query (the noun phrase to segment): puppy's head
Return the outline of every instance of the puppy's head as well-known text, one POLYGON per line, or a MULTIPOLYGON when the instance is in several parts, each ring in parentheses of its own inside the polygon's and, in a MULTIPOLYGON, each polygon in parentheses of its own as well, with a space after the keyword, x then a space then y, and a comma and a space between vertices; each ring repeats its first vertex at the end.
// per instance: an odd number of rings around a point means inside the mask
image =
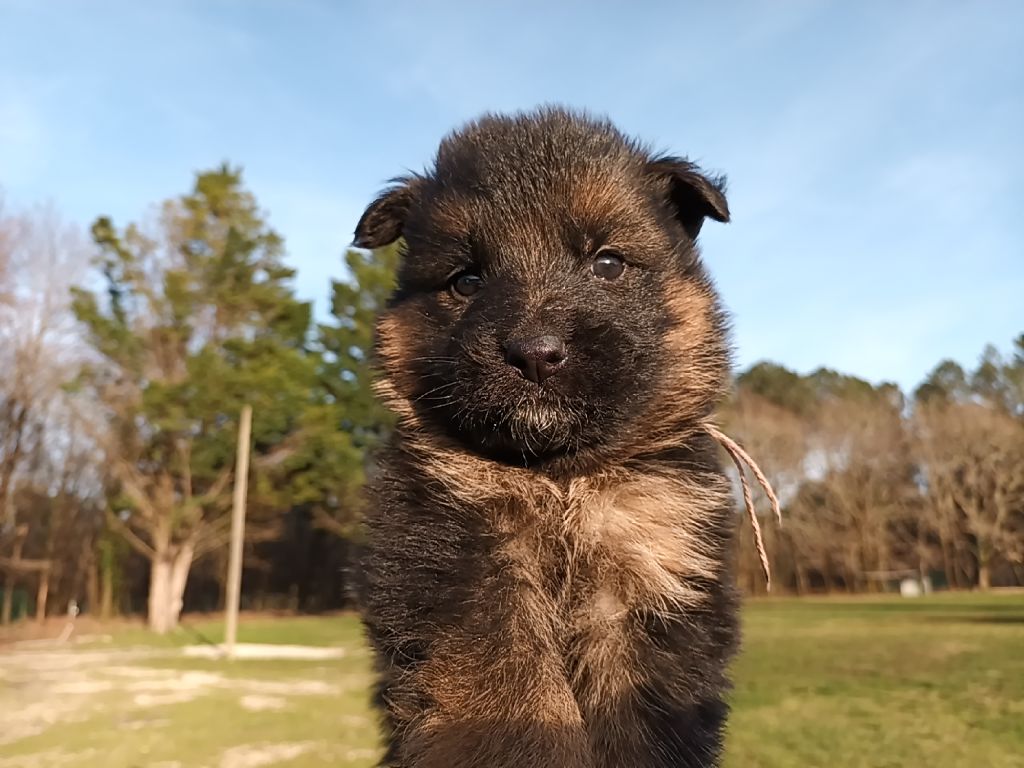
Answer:
POLYGON ((447 435, 475 451, 517 462, 642 450, 645 441, 706 416, 723 391, 727 368, 723 324, 714 292, 698 260, 695 240, 705 219, 729 220, 721 180, 708 178, 685 159, 652 156, 608 123, 553 108, 527 114, 484 117, 444 139, 430 171, 401 179, 368 207, 357 227, 355 245, 375 249, 401 238, 406 242, 395 295, 378 328, 378 353, 384 372, 383 390, 390 404, 429 433, 447 435))

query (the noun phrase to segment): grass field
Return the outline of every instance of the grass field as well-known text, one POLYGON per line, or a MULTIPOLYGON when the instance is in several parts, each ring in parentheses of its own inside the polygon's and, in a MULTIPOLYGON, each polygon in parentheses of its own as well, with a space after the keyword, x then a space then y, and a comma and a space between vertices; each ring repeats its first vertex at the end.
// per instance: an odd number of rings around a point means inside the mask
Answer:
MULTIPOLYGON (((946 595, 924 599, 774 600, 751 602, 745 609, 745 649, 735 668, 736 685, 726 768, 896 768, 1024 767, 1024 594, 996 596, 946 595)), ((180 646, 219 639, 220 626, 199 621, 171 638, 156 640, 138 628, 115 628, 110 636, 72 646, 28 645, 0 647, 0 768, 47 768, 51 766, 256 768, 264 765, 357 767, 372 765, 377 752, 375 719, 367 706, 369 660, 352 617, 246 620, 240 640, 338 648, 339 659, 220 661, 185 657, 180 646)))

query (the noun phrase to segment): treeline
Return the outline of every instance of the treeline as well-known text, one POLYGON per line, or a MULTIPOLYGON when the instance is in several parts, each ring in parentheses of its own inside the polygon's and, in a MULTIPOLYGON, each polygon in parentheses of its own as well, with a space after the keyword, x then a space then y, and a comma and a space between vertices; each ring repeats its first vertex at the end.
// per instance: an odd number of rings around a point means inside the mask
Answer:
MULTIPOLYGON (((50 209, 0 213, 0 619, 65 613, 71 603, 97 616, 144 612, 157 632, 175 627, 182 609, 215 610, 222 605, 237 420, 244 403, 254 410, 243 605, 255 609, 319 610, 344 606, 358 539, 359 494, 373 448, 389 430, 389 416, 373 398, 368 358, 374 317, 392 288, 396 251, 346 253, 347 279, 333 283, 329 321, 315 324, 310 304, 296 299, 281 237, 270 227, 237 170, 226 166, 198 174, 190 192, 156 206, 143 223, 123 225, 101 216, 84 238, 50 209)), ((824 370, 805 377, 767 363, 743 373, 724 416, 731 430, 747 444, 780 491, 786 513, 785 527, 767 532, 777 582, 797 591, 878 589, 897 573, 939 574, 953 588, 1024 582, 1024 335, 1006 361, 989 349, 974 372, 943 362, 913 395, 824 370)), ((752 592, 760 588, 746 528, 737 541, 742 580, 752 592)))
MULTIPOLYGON (((1009 357, 988 346, 973 371, 947 360, 939 363, 915 391, 907 396, 894 383, 877 385, 824 368, 804 377, 772 363, 761 363, 740 375, 725 415, 731 428, 759 461, 779 494, 786 514, 781 531, 768 527, 769 551, 780 584, 798 593, 839 590, 852 592, 884 590, 907 578, 938 587, 965 589, 1024 584, 1024 333, 1016 338, 1009 357)), ((743 581, 749 591, 759 590, 756 562, 741 550, 743 581)), ((738 544, 749 550, 746 531, 738 544)))
POLYGON ((121 226, 102 216, 93 223, 89 238, 79 238, 49 209, 0 216, 0 565, 3 621, 33 605, 37 614, 65 611, 70 600, 97 614, 145 611, 154 630, 173 628, 183 607, 216 609, 222 598, 238 417, 244 403, 253 407, 252 471, 248 505, 245 600, 250 607, 326 608, 344 604, 348 563, 359 517, 358 490, 365 474, 365 457, 388 428, 388 416, 372 398, 368 357, 374 315, 392 288, 395 251, 346 254, 349 280, 332 285, 331 322, 315 326, 310 304, 296 299, 281 237, 271 229, 236 168, 222 167, 197 175, 192 191, 155 207, 144 223, 121 226))

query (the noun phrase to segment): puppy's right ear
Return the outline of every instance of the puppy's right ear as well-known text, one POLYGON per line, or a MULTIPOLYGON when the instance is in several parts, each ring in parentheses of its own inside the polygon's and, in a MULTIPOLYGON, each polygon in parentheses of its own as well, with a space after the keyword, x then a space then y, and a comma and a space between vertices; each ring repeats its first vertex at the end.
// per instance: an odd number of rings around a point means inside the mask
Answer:
POLYGON ((412 176, 393 180, 393 186, 384 191, 367 207, 356 226, 354 243, 356 247, 370 249, 382 247, 393 242, 402 236, 406 220, 410 210, 417 197, 419 184, 412 176))

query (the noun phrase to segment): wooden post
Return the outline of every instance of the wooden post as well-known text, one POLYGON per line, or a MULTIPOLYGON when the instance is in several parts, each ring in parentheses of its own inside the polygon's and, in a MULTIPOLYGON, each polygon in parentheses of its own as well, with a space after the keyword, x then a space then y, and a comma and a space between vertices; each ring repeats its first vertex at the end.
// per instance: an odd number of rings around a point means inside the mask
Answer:
POLYGON ((242 409, 239 427, 231 528, 226 601, 225 649, 229 659, 234 658, 240 597, 245 511, 249 462, 252 407, 246 404, 242 409))

